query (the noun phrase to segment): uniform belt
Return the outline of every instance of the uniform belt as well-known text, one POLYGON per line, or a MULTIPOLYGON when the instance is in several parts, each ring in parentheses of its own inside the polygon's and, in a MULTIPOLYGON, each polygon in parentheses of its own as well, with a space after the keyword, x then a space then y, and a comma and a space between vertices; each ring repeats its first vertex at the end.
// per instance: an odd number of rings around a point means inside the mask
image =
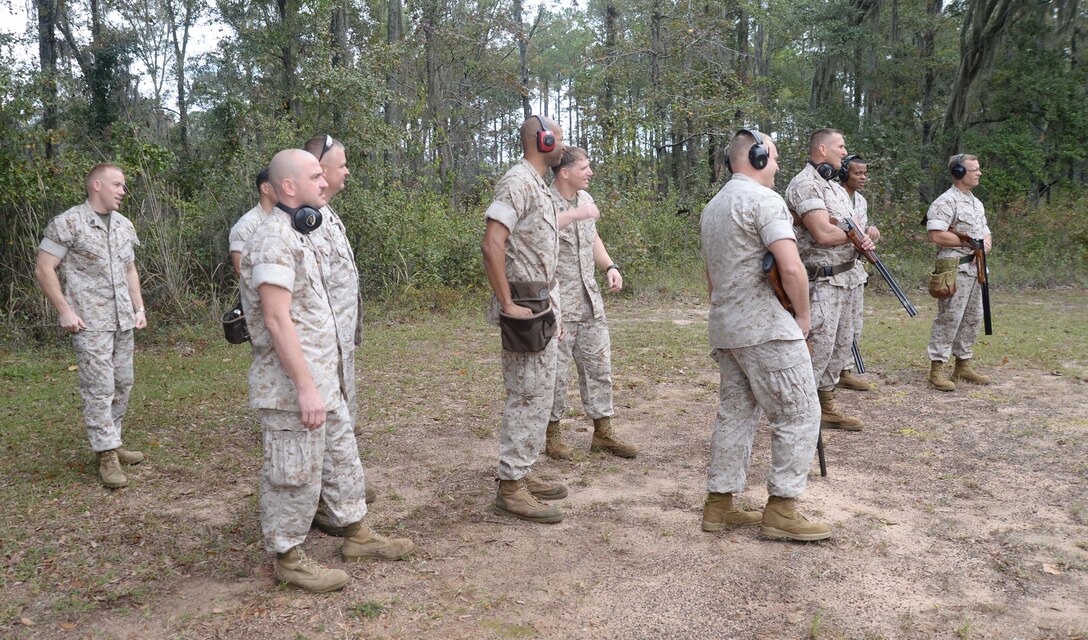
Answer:
POLYGON ((835 266, 827 266, 827 265, 815 267, 806 265, 806 269, 810 282, 819 278, 828 278, 848 271, 854 268, 856 261, 854 258, 849 261, 835 266))
POLYGON ((959 260, 959 264, 962 265, 970 263, 975 260, 975 256, 976 255, 972 254, 967 256, 961 257, 959 260))

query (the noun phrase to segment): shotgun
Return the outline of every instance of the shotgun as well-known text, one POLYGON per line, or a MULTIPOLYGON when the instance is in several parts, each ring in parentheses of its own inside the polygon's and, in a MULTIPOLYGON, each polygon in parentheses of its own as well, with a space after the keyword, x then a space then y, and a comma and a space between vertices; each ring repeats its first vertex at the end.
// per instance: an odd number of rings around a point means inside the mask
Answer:
POLYGON ((973 250, 975 257, 977 276, 977 281, 980 285, 983 309, 984 331, 986 335, 992 335, 991 310, 989 292, 987 260, 984 238, 974 238, 949 228, 963 242, 973 250))
MULTIPOLYGON (((778 300, 790 314, 794 316, 794 309, 784 288, 773 253, 768 250, 762 258, 762 271, 767 277, 778 300)), ((822 426, 817 441, 817 451, 821 477, 827 477, 827 472, 824 442, 822 438, 822 426)), ((806 339, 806 344, 811 352, 813 347, 806 339)))
POLYGON ((856 339, 852 339, 852 344, 851 349, 855 365, 855 368, 858 374, 862 374, 866 373, 863 359, 858 346, 856 339))
MULTIPOLYGON (((866 250, 862 248, 862 233, 848 216, 843 219, 847 227, 846 233, 858 252, 869 262, 874 265, 907 312, 910 317, 916 316, 917 312, 891 274, 873 250, 866 250)), ((831 223, 838 224, 833 217, 831 223)))

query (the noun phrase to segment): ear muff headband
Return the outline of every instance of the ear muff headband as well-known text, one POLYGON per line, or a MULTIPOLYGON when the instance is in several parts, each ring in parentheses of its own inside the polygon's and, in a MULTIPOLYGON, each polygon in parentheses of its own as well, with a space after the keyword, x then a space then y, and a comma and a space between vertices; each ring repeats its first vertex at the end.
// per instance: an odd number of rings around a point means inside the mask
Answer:
POLYGON ((549 130, 548 130, 540 116, 535 114, 531 117, 537 118, 540 128, 536 133, 536 148, 539 153, 549 153, 555 150, 556 142, 555 135, 549 130))
POLYGON ((303 206, 296 208, 291 208, 281 203, 277 203, 277 207, 289 214, 293 228, 300 233, 307 235, 321 226, 323 219, 321 212, 317 209, 307 206, 303 206))
POLYGON ((956 156, 950 168, 950 172, 953 178, 957 180, 963 179, 967 172, 967 168, 962 163, 964 155, 961 153, 956 156))
POLYGON ((850 154, 844 159, 840 168, 837 173, 837 178, 840 183, 846 183, 849 177, 849 164, 854 161, 861 161, 862 159, 857 154, 850 154))

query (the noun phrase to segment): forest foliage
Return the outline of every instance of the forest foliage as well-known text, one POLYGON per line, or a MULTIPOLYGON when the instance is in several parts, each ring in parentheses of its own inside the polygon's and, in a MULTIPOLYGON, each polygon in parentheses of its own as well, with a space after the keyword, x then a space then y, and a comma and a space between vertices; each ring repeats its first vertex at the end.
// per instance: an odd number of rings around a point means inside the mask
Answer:
POLYGON ((572 4, 515 0, 33 0, 25 31, 0 37, 0 205, 8 222, 0 228, 0 298, 6 337, 46 336, 55 320, 33 281, 32 262, 46 220, 83 199, 82 175, 96 161, 113 161, 124 167, 132 191, 122 210, 135 222, 143 243, 138 258, 149 304, 157 317, 203 322, 233 296, 226 241, 229 226, 256 201, 251 180, 274 152, 326 131, 345 142, 353 176, 334 204, 348 225, 367 296, 486 287, 478 247, 492 182, 519 157, 515 129, 528 113, 548 114, 562 124, 568 142, 588 148, 598 171, 591 189, 602 207, 601 233, 635 289, 656 287, 667 274, 699 274, 698 216, 725 176, 720 151, 736 127, 755 126, 775 136, 782 154, 781 189, 803 164, 809 131, 828 125, 845 131, 848 149, 870 161, 869 214, 885 235, 881 252, 908 285, 922 281, 931 255, 917 221, 928 202, 948 186, 944 164, 951 153, 966 151, 980 156, 984 175, 977 193, 987 205, 1001 259, 993 260, 999 276, 1016 285, 1084 284, 1088 242, 1088 75, 1084 59, 1088 11, 1079 0, 586 0, 572 4), (197 52, 196 43, 211 35, 212 46, 197 52))

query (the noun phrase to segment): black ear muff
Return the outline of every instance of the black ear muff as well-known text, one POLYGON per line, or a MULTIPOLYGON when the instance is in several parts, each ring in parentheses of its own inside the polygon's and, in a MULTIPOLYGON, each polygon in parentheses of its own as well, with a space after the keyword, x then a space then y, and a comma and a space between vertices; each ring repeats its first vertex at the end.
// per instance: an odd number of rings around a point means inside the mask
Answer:
POLYGON ((556 140, 555 136, 544 124, 542 120, 539 116, 534 114, 532 117, 537 119, 541 127, 536 134, 536 148, 539 153, 549 153, 555 150, 556 146, 556 140))
POLYGON ((748 149, 748 159, 753 168, 757 170, 762 170, 768 165, 770 157, 768 148, 764 144, 762 137, 758 130, 752 129, 741 129, 736 133, 747 133, 754 138, 754 144, 748 149))
POLYGON ((953 178, 957 180, 963 179, 967 172, 967 168, 962 163, 964 154, 958 154, 950 167, 950 172, 953 178))
POLYGON ((843 160, 839 170, 838 171, 836 176, 839 182, 845 184, 849 178, 849 165, 852 161, 861 160, 859 156, 854 154, 850 154, 843 160))
POLYGON ((824 179, 829 181, 835 177, 838 171, 830 163, 822 162, 817 164, 810 160, 809 164, 815 168, 819 176, 824 179))
POLYGON ((292 227, 300 233, 307 235, 321 226, 323 219, 322 213, 317 209, 307 206, 303 206, 296 208, 291 208, 281 203, 277 203, 277 207, 288 213, 291 219, 292 227))

